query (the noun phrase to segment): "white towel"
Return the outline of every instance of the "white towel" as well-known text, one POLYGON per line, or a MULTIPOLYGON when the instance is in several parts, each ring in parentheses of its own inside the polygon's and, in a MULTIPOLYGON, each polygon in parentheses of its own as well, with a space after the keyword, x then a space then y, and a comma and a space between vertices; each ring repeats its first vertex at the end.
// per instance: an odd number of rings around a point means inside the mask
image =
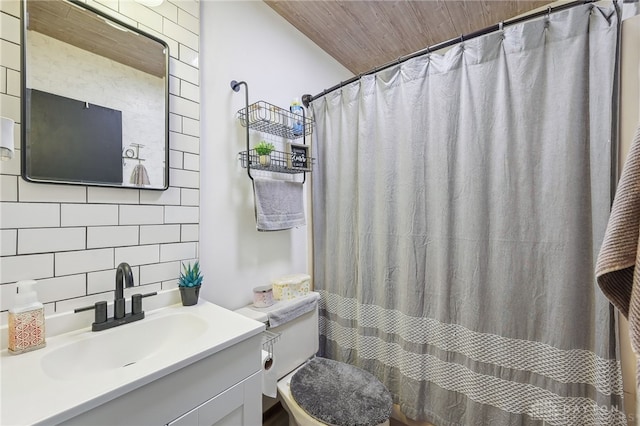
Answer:
POLYGON ((306 313, 313 311, 316 307, 320 297, 319 293, 311 292, 309 294, 285 301, 281 301, 274 305, 271 309, 266 312, 268 317, 269 327, 273 328, 288 322, 306 313))
POLYGON ((255 210, 258 231, 273 231, 289 229, 295 227, 306 225, 303 198, 303 184, 299 182, 284 181, 261 178, 253 178, 253 184, 254 188, 255 210))

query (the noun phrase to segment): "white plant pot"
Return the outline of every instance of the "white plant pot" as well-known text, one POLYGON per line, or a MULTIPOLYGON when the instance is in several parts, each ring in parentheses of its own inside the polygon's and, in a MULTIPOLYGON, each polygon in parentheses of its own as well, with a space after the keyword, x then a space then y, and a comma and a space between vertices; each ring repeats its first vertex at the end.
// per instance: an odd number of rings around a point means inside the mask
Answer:
POLYGON ((267 167, 269 166, 271 162, 271 158, 270 155, 260 155, 259 157, 259 161, 260 165, 267 167))

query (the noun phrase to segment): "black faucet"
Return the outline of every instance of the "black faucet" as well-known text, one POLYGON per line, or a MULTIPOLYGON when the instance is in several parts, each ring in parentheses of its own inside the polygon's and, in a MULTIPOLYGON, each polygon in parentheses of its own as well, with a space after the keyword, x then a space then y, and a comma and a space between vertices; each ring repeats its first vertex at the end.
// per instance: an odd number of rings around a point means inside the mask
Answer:
POLYGON ((89 306, 75 309, 74 312, 80 312, 88 310, 95 310, 95 320, 92 326, 92 331, 101 331, 124 324, 143 319, 144 317, 144 311, 142 311, 142 298, 156 295, 156 292, 145 294, 135 294, 132 296, 131 313, 127 314, 125 310, 126 302, 124 296, 124 287, 129 288, 134 286, 133 274, 130 266, 127 262, 123 262, 118 265, 116 272, 116 276, 114 306, 114 316, 111 318, 107 318, 107 301, 96 302, 93 306, 89 306))
POLYGON ((124 288, 123 283, 128 288, 133 287, 134 283, 132 270, 129 264, 124 261, 117 266, 116 275, 114 307, 114 319, 120 319, 125 317, 125 309, 124 288))

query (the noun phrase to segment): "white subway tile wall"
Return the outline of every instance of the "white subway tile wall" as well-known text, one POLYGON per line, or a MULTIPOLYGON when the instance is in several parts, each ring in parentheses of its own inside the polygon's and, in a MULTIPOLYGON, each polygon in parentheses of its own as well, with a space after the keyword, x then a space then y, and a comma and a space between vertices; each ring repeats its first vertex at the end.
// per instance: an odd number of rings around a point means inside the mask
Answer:
MULTIPOLYGON (((0 114, 16 121, 14 144, 17 150, 12 160, 0 164, 0 312, 11 308, 17 280, 36 279, 40 300, 46 304, 47 314, 66 311, 102 300, 112 300, 116 266, 123 260, 132 265, 135 285, 145 287, 126 291, 126 296, 138 292, 151 292, 176 286, 182 262, 192 261, 198 258, 200 112, 199 75, 199 0, 165 0, 160 7, 150 7, 128 0, 90 0, 91 5, 127 23, 166 41, 170 49, 170 95, 170 188, 165 192, 126 189, 31 183, 20 178, 20 83, 21 74, 20 51, 21 6, 19 0, 1 0, 0 5, 0 114)), ((6 312, 2 312, 1 319, 6 321, 6 312)))

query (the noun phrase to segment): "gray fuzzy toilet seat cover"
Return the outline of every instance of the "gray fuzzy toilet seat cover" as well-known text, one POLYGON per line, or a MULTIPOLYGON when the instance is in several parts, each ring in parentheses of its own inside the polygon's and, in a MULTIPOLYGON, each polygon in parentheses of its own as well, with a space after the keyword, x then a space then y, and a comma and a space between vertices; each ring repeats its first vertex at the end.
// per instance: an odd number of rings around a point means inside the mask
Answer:
POLYGON ((310 415, 320 421, 334 426, 373 426, 384 422, 390 418, 392 407, 392 398, 385 386, 374 376, 370 373, 351 365, 323 358, 316 357, 312 359, 292 376, 290 386, 292 395, 298 404, 310 415))

